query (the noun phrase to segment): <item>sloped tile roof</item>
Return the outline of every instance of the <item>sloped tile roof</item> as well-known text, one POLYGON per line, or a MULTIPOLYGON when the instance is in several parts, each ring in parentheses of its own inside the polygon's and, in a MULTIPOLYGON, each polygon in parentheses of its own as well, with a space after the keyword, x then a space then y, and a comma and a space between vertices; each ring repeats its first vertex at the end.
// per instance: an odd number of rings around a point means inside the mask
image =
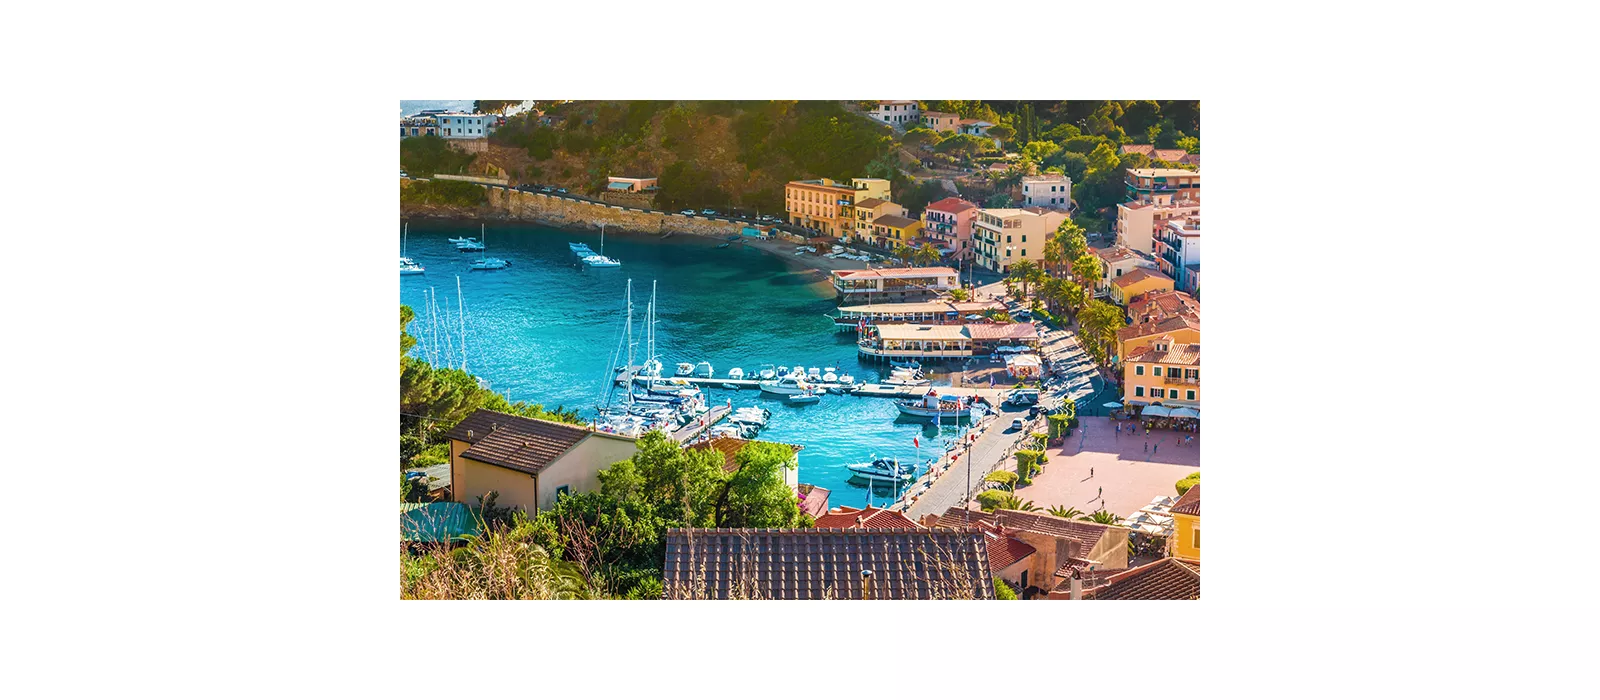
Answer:
POLYGON ((1171 316, 1155 321, 1144 322, 1118 329, 1116 334, 1119 340, 1125 341, 1137 338, 1168 333, 1181 329, 1200 331, 1200 324, 1198 319, 1185 315, 1171 316))
MULTIPOLYGON (((1170 343, 1165 350, 1158 350, 1152 345, 1141 345, 1130 350, 1125 361, 1130 362, 1143 362, 1182 365, 1200 365, 1200 343, 1170 343)), ((1161 340, 1168 340, 1170 336, 1162 336, 1161 340)))
POLYGON ((921 528, 916 522, 899 512, 880 508, 859 509, 845 506, 833 508, 824 515, 816 519, 815 527, 821 529, 835 528, 840 529, 877 529, 900 528, 921 528))
POLYGON ((895 228, 903 228, 920 222, 917 220, 895 215, 885 215, 876 218, 872 223, 878 225, 895 228))
POLYGON ((1156 159, 1175 163, 1179 162, 1187 155, 1187 151, 1183 149, 1155 149, 1150 156, 1156 159))
POLYGON ((814 518, 820 517, 826 513, 830 490, 818 486, 807 484, 800 484, 796 486, 797 498, 801 501, 799 506, 802 512, 810 515, 814 518))
POLYGON ((1200 303, 1190 295, 1182 291, 1170 290, 1148 292, 1147 294, 1129 304, 1129 316, 1136 319, 1146 317, 1158 318, 1176 314, 1193 314, 1197 319, 1200 312, 1200 303))
MULTIPOLYGON (((1083 600, 1191 600, 1200 598, 1200 574, 1198 569, 1172 558, 1166 558, 1151 563, 1106 575, 1097 586, 1083 588, 1083 600)), ((1070 580, 1064 579, 1056 588, 1057 592, 1069 591, 1070 580)))
POLYGON ((978 208, 976 204, 956 197, 948 197, 927 205, 926 209, 931 210, 954 214, 958 214, 965 211, 978 208))
POLYGON ((960 506, 955 506, 947 509, 938 519, 934 526, 944 528, 957 528, 973 526, 981 524, 993 526, 994 516, 989 513, 971 510, 960 506))
POLYGON ((1037 330, 1033 323, 1024 322, 1022 323, 1000 324, 981 323, 971 324, 966 326, 968 334, 973 340, 1033 339, 1037 339, 1037 330))
POLYGON ((883 204, 887 203, 887 200, 876 198, 868 198, 856 202, 854 206, 857 208, 868 209, 874 208, 883 204))
POLYGON ((951 529, 896 528, 892 529, 669 529, 662 571, 666 599, 888 599, 995 598, 991 571, 982 532, 975 528, 951 529), (863 582, 863 571, 872 571, 870 594, 863 582))
POLYGON ((1008 530, 1023 530, 1076 541, 1081 545, 1078 552, 1086 554, 1095 547, 1111 526, 1085 521, 1067 519, 1042 513, 1007 510, 996 510, 995 515, 996 524, 1008 530))
MULTIPOLYGON (((1200 507, 1201 502, 1200 491, 1200 484, 1197 483, 1192 487, 1170 508, 1170 512, 1175 513, 1198 516, 1201 516, 1200 507)), ((1225 494, 1225 501, 1227 496, 1229 494, 1225 494)))
POLYGON ((472 446, 460 454, 464 457, 485 463, 535 475, 554 460, 594 432, 583 427, 480 409, 458 424, 447 433, 448 438, 467 442, 472 446))
POLYGON ((1150 144, 1125 144, 1120 147, 1122 154, 1135 153, 1143 154, 1149 156, 1154 150, 1154 145, 1150 144))
POLYGON ((1122 287, 1127 287, 1145 279, 1150 278, 1172 282, 1171 278, 1166 275, 1154 270, 1147 268, 1136 268, 1125 274, 1112 280, 1112 284, 1122 287))
POLYGON ((1036 549, 1032 546, 1017 539, 1001 534, 997 531, 985 529, 985 539, 991 570, 998 572, 1035 553, 1036 549))

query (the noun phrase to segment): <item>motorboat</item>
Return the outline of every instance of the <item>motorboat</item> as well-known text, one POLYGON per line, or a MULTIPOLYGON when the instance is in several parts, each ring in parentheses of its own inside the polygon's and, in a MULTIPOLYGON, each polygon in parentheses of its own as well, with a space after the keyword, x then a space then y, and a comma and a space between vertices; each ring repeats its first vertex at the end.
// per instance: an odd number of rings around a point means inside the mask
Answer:
POLYGON ((891 365, 898 368, 903 368, 915 370, 920 370, 921 368, 920 362, 913 360, 908 362, 891 361, 891 365))
POLYGON ((760 383, 761 391, 772 394, 783 395, 791 395, 807 393, 810 387, 803 379, 795 376, 786 376, 779 379, 760 383))
POLYGON ((825 368, 821 377, 822 381, 831 383, 837 381, 838 377, 836 368, 829 367, 825 368))
POLYGON ((874 458, 871 462, 847 465, 847 469, 855 475, 872 480, 902 481, 911 479, 913 475, 912 469, 901 466, 894 458, 874 458))
POLYGON ((504 269, 510 265, 506 260, 494 257, 484 257, 470 264, 470 270, 493 270, 504 269))
POLYGON ((727 390, 737 390, 740 388, 739 385, 731 383, 724 383, 720 385, 720 387, 727 390))
POLYGON ((822 381, 822 373, 820 369, 821 368, 814 367, 807 369, 806 378, 813 383, 822 381))
POLYGON ((746 438, 746 433, 744 428, 736 424, 724 424, 711 427, 707 434, 712 438, 724 437, 741 438, 746 438))
POLYGON ((425 268, 410 258, 400 257, 400 275, 425 274, 425 268))
POLYGON ((842 384, 851 385, 857 384, 853 375, 846 374, 838 375, 838 382, 842 384))
POLYGON ((702 361, 695 365, 693 374, 697 377, 710 378, 714 376, 713 366, 708 362, 702 361))
POLYGON ((891 371, 891 376, 887 379, 882 381, 883 384, 901 386, 916 386, 931 385, 931 380, 923 377, 920 371, 904 368, 896 368, 891 371))
POLYGON ((766 380, 775 379, 777 376, 777 372, 773 365, 769 364, 764 364, 756 374, 757 379, 766 380))
POLYGON ((729 419, 735 422, 746 423, 762 427, 764 427, 770 419, 772 413, 768 410, 757 406, 735 408, 729 419))
POLYGON ((937 420, 948 419, 955 421, 970 418, 972 404, 971 399, 953 395, 942 396, 935 390, 931 390, 919 399, 894 402, 901 414, 918 418, 933 418, 937 420))
POLYGON ((577 243, 569 242, 569 247, 572 252, 582 257, 595 254, 591 248, 584 243, 577 243))
POLYGON ((477 239, 473 237, 458 237, 456 238, 447 238, 448 242, 458 245, 465 244, 477 244, 477 239))
POLYGON ((740 368, 735 367, 729 370, 727 377, 730 379, 738 380, 744 378, 744 371, 740 368))
POLYGON ((661 362, 657 359, 652 358, 646 361, 641 367, 637 375, 638 377, 648 379, 656 379, 661 377, 663 366, 661 362))
POLYGON ((810 404, 820 402, 821 396, 813 390, 809 390, 804 393, 787 395, 785 401, 792 404, 810 404))
POLYGON ((457 250, 461 252, 480 252, 485 250, 485 245, 481 242, 473 240, 468 240, 468 241, 456 244, 457 250))
POLYGON ((784 377, 789 375, 789 366, 779 366, 776 370, 774 378, 779 378, 784 377))
POLYGON ((675 375, 680 377, 693 375, 695 367, 694 363, 685 362, 681 362, 676 365, 676 371, 675 375))
POLYGON ((583 262, 590 267, 607 268, 621 267, 620 261, 601 255, 591 255, 583 258, 583 262))

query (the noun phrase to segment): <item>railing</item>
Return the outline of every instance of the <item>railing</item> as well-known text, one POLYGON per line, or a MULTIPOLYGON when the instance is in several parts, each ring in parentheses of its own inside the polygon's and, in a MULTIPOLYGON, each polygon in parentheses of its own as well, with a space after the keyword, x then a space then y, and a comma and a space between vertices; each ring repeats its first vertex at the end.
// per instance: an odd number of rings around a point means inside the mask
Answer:
POLYGON ((1198 386, 1200 382, 1198 377, 1177 377, 1167 376, 1163 378, 1163 384, 1168 385, 1193 386, 1198 386))
POLYGON ((930 350, 908 349, 895 349, 875 347, 867 344, 858 344, 858 348, 861 353, 874 356, 911 357, 969 357, 973 354, 971 350, 930 350))

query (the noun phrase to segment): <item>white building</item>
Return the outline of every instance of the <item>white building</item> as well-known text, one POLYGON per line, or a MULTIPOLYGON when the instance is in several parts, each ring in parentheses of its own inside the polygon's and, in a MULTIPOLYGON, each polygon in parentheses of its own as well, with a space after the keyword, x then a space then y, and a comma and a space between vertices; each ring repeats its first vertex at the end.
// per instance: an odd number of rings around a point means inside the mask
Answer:
POLYGON ((980 209, 973 221, 973 234, 977 265, 993 271, 1006 272, 1010 265, 1022 260, 1029 260, 1043 264, 1043 250, 1047 240, 1067 217, 1065 212, 1037 207, 1017 208, 980 209))
POLYGON ((905 100, 879 100, 874 110, 868 114, 872 117, 884 123, 901 128, 907 128, 918 124, 920 120, 920 111, 917 102, 905 100))
POLYGON ((438 113, 434 118, 437 123, 437 132, 440 137, 452 139, 477 139, 486 138, 493 129, 496 117, 492 115, 473 113, 451 112, 438 113))
POLYGON ((1197 215, 1168 221, 1155 240, 1156 262, 1159 270, 1173 279, 1175 288, 1193 294, 1198 288, 1198 273, 1201 257, 1200 219, 1197 215))
POLYGON ((1021 181, 1024 205, 1064 210, 1070 209, 1072 181, 1066 175, 1050 173, 1042 175, 1023 177, 1021 181))
POLYGON ((1112 281, 1138 268, 1142 268, 1154 270, 1159 269, 1155 259, 1147 253, 1137 252, 1119 244, 1106 248, 1091 248, 1089 252, 1099 259, 1101 268, 1101 277, 1096 283, 1094 297, 1108 297, 1112 281))

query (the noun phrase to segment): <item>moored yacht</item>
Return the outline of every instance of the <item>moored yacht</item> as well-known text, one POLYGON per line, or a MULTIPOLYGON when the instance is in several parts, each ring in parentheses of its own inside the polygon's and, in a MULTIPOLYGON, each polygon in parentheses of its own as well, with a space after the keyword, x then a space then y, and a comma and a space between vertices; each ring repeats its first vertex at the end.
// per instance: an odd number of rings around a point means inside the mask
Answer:
POLYGON ((970 399, 952 395, 942 396, 935 390, 931 390, 920 399, 894 402, 901 414, 918 418, 934 418, 938 420, 949 419, 956 422, 970 417, 972 404, 970 399))
POLYGON ((809 389, 809 385, 802 379, 795 376, 786 376, 779 379, 760 383, 761 391, 772 394, 783 395, 792 395, 806 393, 809 389))
POLYGON ((695 365, 693 374, 697 377, 710 378, 714 376, 713 366, 708 362, 702 361, 695 365))
POLYGON ((847 465, 847 469, 855 475, 872 480, 909 480, 913 475, 912 470, 901 466, 894 458, 874 458, 871 462, 847 465))
POLYGON ((739 380, 744 378, 744 371, 740 368, 736 367, 729 370, 728 375, 729 379, 739 380))
POLYGON ((676 370, 675 375, 680 377, 693 375, 695 367, 694 363, 685 362, 681 362, 676 365, 676 370))
POLYGON ((777 376, 776 368, 770 364, 764 364, 756 375, 757 379, 766 380, 775 379, 777 376))

